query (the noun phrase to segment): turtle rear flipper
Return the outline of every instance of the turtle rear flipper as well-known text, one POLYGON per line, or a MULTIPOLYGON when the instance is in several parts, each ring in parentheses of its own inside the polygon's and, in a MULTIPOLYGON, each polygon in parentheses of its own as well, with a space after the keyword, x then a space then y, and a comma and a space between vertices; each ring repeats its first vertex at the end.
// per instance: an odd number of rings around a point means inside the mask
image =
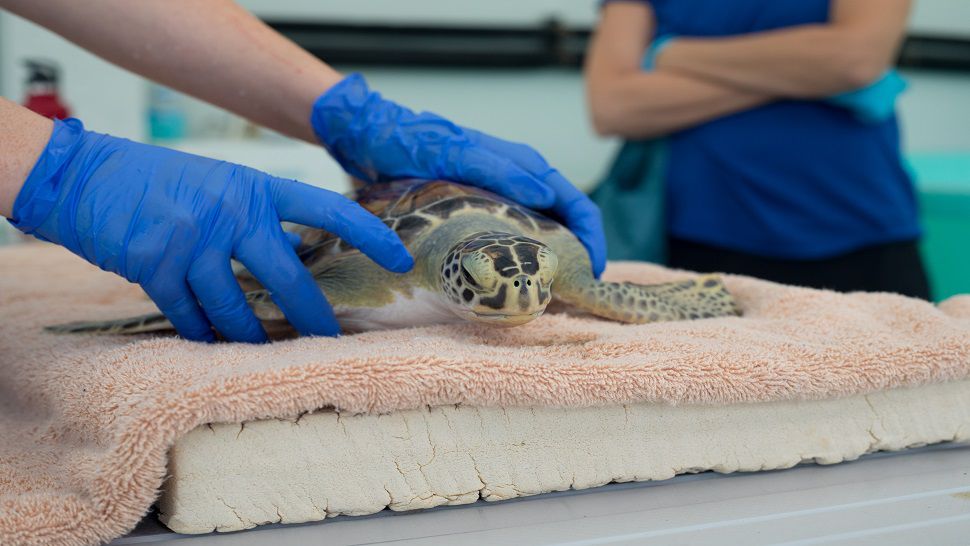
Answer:
MULTIPOLYGON (((174 326, 162 313, 153 313, 133 317, 104 321, 83 321, 54 325, 45 327, 46 331, 61 334, 129 335, 160 332, 175 332, 174 326)), ((267 290, 253 290, 246 294, 247 300, 257 318, 261 320, 270 337, 277 338, 286 337, 291 329, 282 313, 272 300, 267 290)))
POLYGON ((697 319, 740 315, 740 311, 719 276, 711 274, 684 281, 650 285, 596 281, 590 276, 587 282, 575 287, 570 287, 567 281, 556 296, 579 308, 601 317, 629 323, 644 323, 665 321, 697 319))
POLYGON ((84 321, 48 326, 44 329, 48 331, 60 334, 90 334, 113 335, 126 335, 155 332, 174 331, 174 327, 162 313, 155 313, 121 319, 105 321, 84 321))

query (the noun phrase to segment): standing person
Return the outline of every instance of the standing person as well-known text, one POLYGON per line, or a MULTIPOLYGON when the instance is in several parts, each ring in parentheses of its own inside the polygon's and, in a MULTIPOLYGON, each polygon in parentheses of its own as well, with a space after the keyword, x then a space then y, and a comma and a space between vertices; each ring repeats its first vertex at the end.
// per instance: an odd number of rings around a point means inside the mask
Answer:
MULTIPOLYGON (((323 228, 336 234, 392 272, 406 272, 414 262, 395 233, 360 206, 335 193, 235 165, 87 131, 78 120, 51 121, 0 98, 0 213, 24 232, 61 245, 98 266, 140 284, 185 339, 212 341, 216 331, 233 341, 264 342, 267 338, 231 271, 230 258, 237 258, 267 287, 291 324, 303 335, 336 335, 340 330, 325 297, 297 257, 279 222, 288 221, 323 228)), ((345 76, 293 44, 229 0, 162 0, 77 2, 73 0, 0 0, 0 6, 43 26, 118 65, 293 137, 323 145, 348 173, 368 182, 400 178, 445 179, 483 187, 530 207, 551 212, 573 230, 589 251, 596 277, 605 268, 605 240, 597 207, 530 147, 498 139, 429 113, 416 113, 371 91, 360 74, 345 76)))
POLYGON ((904 85, 890 67, 902 39, 910 5, 909 0, 631 0, 605 3, 589 52, 585 75, 592 120, 599 133, 633 140, 664 141, 666 154, 659 178, 664 185, 667 264, 677 268, 745 274, 784 283, 842 290, 887 291, 929 299, 929 287, 917 246, 920 231, 914 185, 903 167, 894 104, 904 85))

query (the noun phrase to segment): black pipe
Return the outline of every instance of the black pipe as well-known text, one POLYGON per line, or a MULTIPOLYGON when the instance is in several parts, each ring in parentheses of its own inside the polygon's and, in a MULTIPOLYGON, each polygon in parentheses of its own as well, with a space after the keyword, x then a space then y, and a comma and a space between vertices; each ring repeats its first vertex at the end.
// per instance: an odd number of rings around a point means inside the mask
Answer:
MULTIPOLYGON (((484 27, 453 25, 397 25, 330 22, 300 22, 268 19, 269 25, 315 55, 333 64, 354 65, 458 68, 537 68, 544 67, 581 68, 591 31, 587 29, 570 29, 554 18, 537 25, 516 27, 484 27)), ((911 69, 928 69, 970 73, 970 38, 929 36, 913 34, 906 37, 897 60, 897 67, 911 69)))

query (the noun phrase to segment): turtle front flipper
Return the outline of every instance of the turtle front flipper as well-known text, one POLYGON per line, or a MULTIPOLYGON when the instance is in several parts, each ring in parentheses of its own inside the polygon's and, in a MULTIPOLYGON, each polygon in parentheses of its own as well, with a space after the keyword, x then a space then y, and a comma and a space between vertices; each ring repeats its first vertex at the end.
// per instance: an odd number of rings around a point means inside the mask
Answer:
POLYGON ((620 283, 592 280, 581 286, 574 287, 568 286, 552 287, 556 297, 574 306, 601 317, 628 323, 642 323, 697 319, 740 315, 739 309, 718 275, 704 275, 695 279, 661 284, 643 285, 632 283, 620 283))
POLYGON ((599 281, 593 277, 587 252, 575 236, 565 231, 549 236, 546 241, 559 258, 559 266, 552 288, 553 297, 571 306, 601 317, 628 323, 642 323, 698 319, 741 315, 740 309, 718 274, 708 274, 681 281, 648 285, 599 281))

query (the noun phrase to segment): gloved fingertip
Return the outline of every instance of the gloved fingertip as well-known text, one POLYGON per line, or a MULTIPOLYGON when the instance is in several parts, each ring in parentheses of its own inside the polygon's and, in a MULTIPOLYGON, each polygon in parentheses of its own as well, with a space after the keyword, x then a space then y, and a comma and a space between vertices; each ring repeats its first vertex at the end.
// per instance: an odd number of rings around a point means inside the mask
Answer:
POLYGON ((591 267, 593 275, 595 279, 599 279, 605 269, 606 264, 606 260, 602 257, 598 256, 594 253, 591 253, 591 267))
POLYGON ((243 334, 231 335, 222 334, 227 341, 252 344, 264 344, 269 342, 268 336, 261 327, 257 330, 247 332, 243 334))
POLYGON ((190 341, 208 343, 214 343, 216 340, 216 335, 210 330, 205 331, 193 332, 187 332, 179 331, 178 333, 182 338, 190 341))
POLYGON ((606 245, 605 236, 601 237, 597 237, 594 235, 584 234, 579 237, 588 254, 590 261, 591 268, 594 278, 599 279, 601 275, 604 271, 607 263, 606 250, 606 245))
POLYGON ((393 260, 388 262, 384 267, 390 271, 397 273, 406 273, 413 269, 415 263, 413 257, 405 250, 393 260))
POLYGON ((557 192, 552 188, 543 182, 539 187, 541 188, 540 191, 541 194, 540 199, 543 203, 545 208, 551 208, 555 205, 557 198, 557 192))
POLYGON ((395 264, 395 270, 401 272, 408 271, 413 268, 415 261, 409 250, 400 239, 396 232, 394 235, 395 247, 394 252, 390 254, 393 256, 395 264))
POLYGON ((605 270, 605 263, 601 264, 593 264, 593 275, 595 279, 599 280, 602 274, 605 270))
POLYGON ((294 232, 286 231, 285 234, 290 245, 295 249, 299 248, 302 242, 300 235, 294 232))
POLYGON ((541 199, 548 202, 550 207, 554 205, 558 197, 558 193, 555 187, 551 184, 546 182, 545 180, 540 179, 536 181, 536 190, 539 194, 541 199))
POLYGON ((540 210, 550 209, 555 205, 556 199, 556 192, 545 183, 531 177, 514 184, 511 189, 516 194, 512 199, 527 207, 540 210))
POLYGON ((396 273, 405 273, 411 270, 415 264, 414 259, 396 233, 388 229, 379 240, 378 244, 371 243, 360 248, 369 258, 386 270, 396 273))
POLYGON ((301 337, 334 337, 340 334, 340 326, 328 302, 322 292, 318 289, 313 298, 307 298, 307 300, 318 300, 313 305, 313 311, 302 314, 287 315, 290 322, 297 330, 301 337))
POLYGON ((318 325, 309 330, 301 331, 299 335, 306 337, 338 337, 341 333, 339 325, 335 322, 326 321, 318 325))

